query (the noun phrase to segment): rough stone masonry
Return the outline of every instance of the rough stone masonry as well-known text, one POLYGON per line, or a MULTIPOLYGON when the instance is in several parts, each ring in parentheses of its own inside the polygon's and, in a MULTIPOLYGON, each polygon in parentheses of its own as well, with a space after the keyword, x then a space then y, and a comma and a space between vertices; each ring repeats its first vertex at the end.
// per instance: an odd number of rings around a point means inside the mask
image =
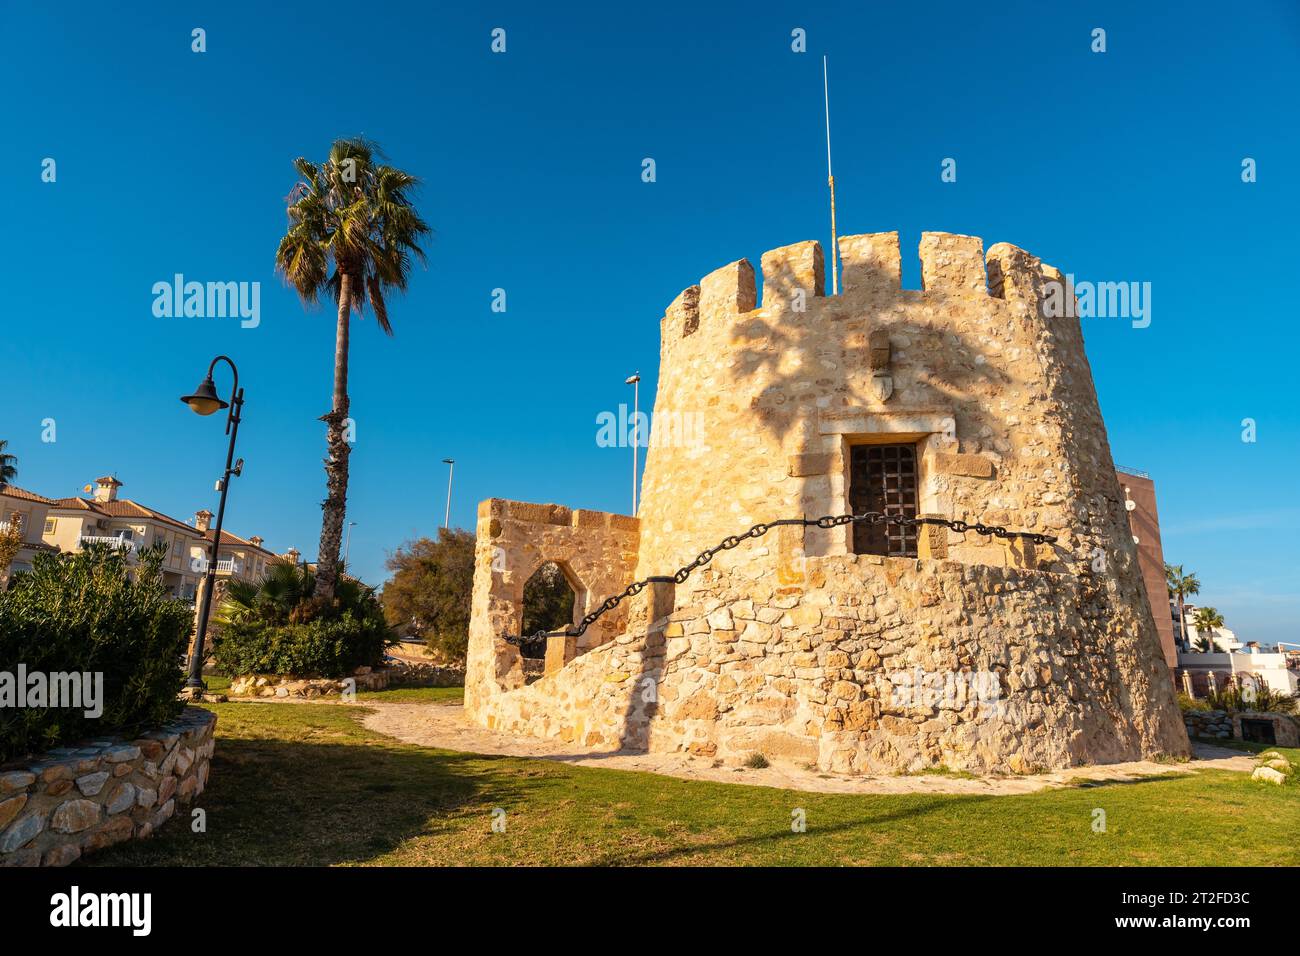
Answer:
POLYGON ((903 773, 939 766, 982 773, 1020 773, 1189 753, 1188 741, 1145 594, 1077 317, 1047 317, 1043 288, 1061 274, 1019 248, 960 235, 924 233, 920 244, 923 290, 901 289, 898 235, 885 233, 840 238, 844 293, 825 297, 823 252, 813 241, 764 253, 760 302, 753 268, 745 259, 719 268, 679 295, 662 318, 660 372, 638 518, 493 498, 480 504, 466 693, 466 713, 481 726, 599 748, 685 752, 737 763, 754 753, 839 773, 903 773), (916 513, 1056 536, 1048 545, 927 526, 909 556, 862 552, 852 528, 782 527, 721 554, 680 584, 654 584, 577 638, 550 638, 545 677, 526 685, 519 651, 503 638, 520 632, 523 584, 544 561, 557 562, 576 591, 575 620, 639 577, 672 574, 706 547, 772 519, 849 513, 856 493, 853 463, 869 445, 907 446, 914 453, 916 513), (687 413, 702 423, 688 442, 670 440, 659 424, 687 413))

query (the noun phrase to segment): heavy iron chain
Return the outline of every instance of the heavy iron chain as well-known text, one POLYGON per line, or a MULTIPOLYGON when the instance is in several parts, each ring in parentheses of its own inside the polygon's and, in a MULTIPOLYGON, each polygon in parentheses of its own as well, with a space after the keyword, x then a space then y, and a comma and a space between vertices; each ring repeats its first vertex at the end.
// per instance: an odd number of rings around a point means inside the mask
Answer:
POLYGON ((508 635, 503 639, 513 646, 534 645, 552 637, 579 637, 601 616, 617 607, 624 599, 635 596, 652 583, 683 583, 692 572, 709 564, 717 552, 733 549, 746 540, 762 537, 774 526, 812 526, 827 529, 852 523, 873 525, 888 524, 909 527, 928 525, 944 526, 962 534, 971 530, 978 534, 1004 539, 1019 537, 1035 543, 1055 543, 1055 536, 1032 532, 1010 531, 1003 527, 935 517, 913 517, 870 511, 859 515, 850 514, 825 516, 818 518, 791 518, 756 524, 743 534, 726 537, 717 545, 700 553, 695 559, 668 576, 653 576, 631 583, 619 594, 608 597, 596 609, 585 616, 577 626, 551 632, 540 630, 530 635, 508 635))

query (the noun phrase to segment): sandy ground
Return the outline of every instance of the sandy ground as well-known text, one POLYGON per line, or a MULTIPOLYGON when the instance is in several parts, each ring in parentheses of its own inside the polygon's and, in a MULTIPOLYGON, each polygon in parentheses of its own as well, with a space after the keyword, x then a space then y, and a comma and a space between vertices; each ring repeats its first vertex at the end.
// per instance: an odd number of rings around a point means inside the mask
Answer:
POLYGON ((817 792, 877 794, 924 793, 997 795, 1026 793, 1075 785, 1088 781, 1127 781, 1161 774, 1195 772, 1208 769, 1250 772, 1254 766, 1253 756, 1228 749, 1194 744, 1194 759, 1184 764, 1164 764, 1147 761, 1075 768, 1058 772, 1027 776, 965 778, 940 774, 854 777, 827 774, 790 765, 755 769, 715 766, 712 760, 689 755, 589 750, 554 740, 501 734, 469 724, 460 704, 408 703, 361 702, 373 710, 362 719, 368 729, 406 743, 454 751, 552 760, 574 765, 650 772, 686 779, 753 785, 817 792))

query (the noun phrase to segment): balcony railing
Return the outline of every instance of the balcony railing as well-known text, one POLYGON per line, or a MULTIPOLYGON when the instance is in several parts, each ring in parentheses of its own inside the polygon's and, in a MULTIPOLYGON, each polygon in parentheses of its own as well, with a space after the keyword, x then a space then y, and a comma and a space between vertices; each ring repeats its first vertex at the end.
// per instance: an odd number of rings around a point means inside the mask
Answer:
POLYGON ((233 574, 238 574, 242 572, 242 565, 232 558, 226 559, 219 559, 216 566, 218 572, 225 572, 233 574))
POLYGON ((80 535, 79 540, 79 546, 83 547, 89 544, 102 544, 120 550, 125 550, 134 554, 136 548, 136 541, 118 536, 80 535))

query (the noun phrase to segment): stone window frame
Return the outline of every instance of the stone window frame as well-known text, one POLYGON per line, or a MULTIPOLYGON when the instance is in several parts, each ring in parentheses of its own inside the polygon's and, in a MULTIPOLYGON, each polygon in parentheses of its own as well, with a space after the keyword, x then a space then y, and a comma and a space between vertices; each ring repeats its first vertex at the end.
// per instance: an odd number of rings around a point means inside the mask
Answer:
MULTIPOLYGON (((940 493, 936 486, 935 455, 954 451, 959 446, 955 436, 955 415, 943 410, 886 413, 864 410, 859 414, 839 415, 830 420, 822 419, 820 430, 833 456, 831 468, 831 513, 850 513, 849 490, 851 475, 851 446, 874 444, 915 444, 917 451, 917 514, 951 515, 953 506, 950 495, 940 493)), ((845 525, 831 530, 830 554, 854 555, 852 525, 845 525)))

